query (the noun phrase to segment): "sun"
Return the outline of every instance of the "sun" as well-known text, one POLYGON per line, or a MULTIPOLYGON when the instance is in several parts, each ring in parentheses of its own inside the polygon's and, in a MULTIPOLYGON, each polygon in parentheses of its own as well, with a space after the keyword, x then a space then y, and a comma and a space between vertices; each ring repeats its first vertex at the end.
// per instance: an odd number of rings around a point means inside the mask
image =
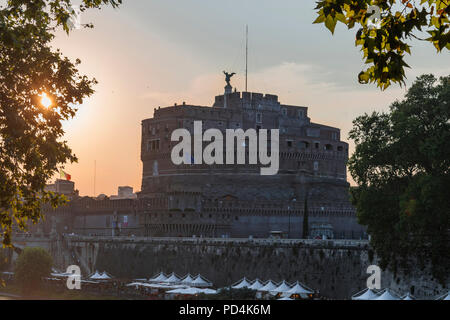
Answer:
POLYGON ((51 100, 44 91, 40 96, 41 97, 41 101, 40 101, 42 105, 46 108, 48 108, 52 105, 52 101, 51 100))

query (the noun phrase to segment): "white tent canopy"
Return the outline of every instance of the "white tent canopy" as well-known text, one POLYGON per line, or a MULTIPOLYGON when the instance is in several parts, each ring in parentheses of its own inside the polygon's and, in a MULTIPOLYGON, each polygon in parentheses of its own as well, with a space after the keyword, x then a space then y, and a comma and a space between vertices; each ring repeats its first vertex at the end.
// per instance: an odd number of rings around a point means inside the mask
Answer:
POLYGON ((394 293, 388 289, 385 289, 383 293, 378 297, 372 300, 400 300, 400 298, 394 293))
POLYGON ((295 300, 288 297, 284 297, 282 298, 276 299, 279 300, 295 300))
POLYGON ((264 286, 262 282, 258 279, 256 279, 249 288, 250 289, 254 290, 258 290, 264 286))
POLYGON ((181 279, 174 273, 173 273, 163 282, 175 283, 180 282, 181 279))
POLYGON ((193 280, 191 284, 197 287, 213 286, 212 285, 212 283, 210 281, 203 277, 199 274, 198 274, 194 280, 193 280))
POLYGON ((277 288, 276 284, 271 280, 268 280, 266 284, 262 287, 259 289, 257 290, 260 291, 271 291, 277 288))
POLYGON ((202 293, 207 294, 215 294, 217 293, 216 290, 210 289, 204 289, 192 287, 189 288, 179 289, 170 290, 166 292, 172 294, 176 294, 193 295, 202 293))
POLYGON ((96 278, 100 277, 100 273, 96 270, 94 274, 93 274, 88 278, 93 279, 98 279, 96 278))
POLYGON ((191 284, 194 280, 194 278, 189 274, 187 274, 183 279, 181 282, 181 283, 186 284, 191 284))
POLYGON ((283 280, 280 284, 279 286, 272 290, 270 290, 270 291, 278 293, 282 293, 287 292, 291 289, 291 286, 283 280))
POLYGON ((408 293, 401 299, 404 300, 415 300, 415 298, 409 293, 408 293))
POLYGON ((185 288, 188 286, 184 285, 177 284, 159 283, 143 283, 145 284, 141 284, 145 287, 159 289, 174 289, 185 288))
POLYGON ((217 290, 206 288, 200 290, 202 290, 202 293, 207 294, 217 294, 217 290))
POLYGON ((450 291, 448 292, 447 293, 443 295, 438 297, 436 300, 440 300, 449 301, 450 299, 450 291))
POLYGON ((146 283, 138 282, 133 282, 131 283, 130 283, 125 286, 130 287, 136 286, 134 287, 142 286, 146 283))
POLYGON ((378 297, 380 295, 371 289, 367 288, 363 290, 352 296, 352 300, 372 300, 378 297))
POLYGON ((167 276, 162 272, 158 273, 160 274, 154 276, 154 277, 148 280, 151 282, 162 282, 167 280, 167 276))
POLYGON ((289 290, 286 293, 290 295, 297 294, 301 296, 302 298, 306 298, 308 295, 313 293, 313 291, 300 283, 297 281, 293 287, 289 290))
POLYGON ((56 277, 70 277, 68 276, 76 277, 80 277, 80 275, 73 273, 62 273, 54 272, 56 273, 51 273, 51 276, 56 277))
POLYGON ((111 277, 105 270, 103 273, 100 273, 96 270, 94 274, 93 274, 88 278, 91 280, 107 280, 112 279, 112 275, 111 277))
POLYGON ((180 289, 175 289, 167 291, 166 293, 178 294, 193 295, 197 294, 199 293, 198 288, 178 288, 180 289))
POLYGON ((100 277, 97 279, 104 280, 112 279, 112 278, 111 274, 110 276, 105 270, 101 275, 100 273, 100 277))
POLYGON ((249 288, 251 285, 251 281, 247 281, 247 280, 244 276, 244 278, 237 282, 236 284, 232 285, 233 290, 234 289, 249 288))

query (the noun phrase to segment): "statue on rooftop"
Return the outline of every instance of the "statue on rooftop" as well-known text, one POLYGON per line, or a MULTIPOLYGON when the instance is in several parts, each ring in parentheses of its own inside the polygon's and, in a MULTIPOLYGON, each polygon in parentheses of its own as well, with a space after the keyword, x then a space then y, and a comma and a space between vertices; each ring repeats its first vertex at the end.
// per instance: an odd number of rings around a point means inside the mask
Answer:
POLYGON ((225 71, 222 72, 224 73, 226 78, 225 79, 226 82, 229 87, 230 85, 230 81, 232 76, 236 74, 237 73, 232 72, 234 73, 229 73, 225 71))

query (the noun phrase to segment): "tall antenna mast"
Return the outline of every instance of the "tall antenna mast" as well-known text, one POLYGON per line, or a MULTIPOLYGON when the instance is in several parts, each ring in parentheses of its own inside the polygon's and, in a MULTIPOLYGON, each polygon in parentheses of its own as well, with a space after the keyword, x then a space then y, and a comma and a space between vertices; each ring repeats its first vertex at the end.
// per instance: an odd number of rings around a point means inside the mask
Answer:
POLYGON ((96 160, 94 160, 94 198, 96 195, 96 160))
POLYGON ((246 57, 245 76, 245 91, 248 92, 248 25, 246 25, 246 57))

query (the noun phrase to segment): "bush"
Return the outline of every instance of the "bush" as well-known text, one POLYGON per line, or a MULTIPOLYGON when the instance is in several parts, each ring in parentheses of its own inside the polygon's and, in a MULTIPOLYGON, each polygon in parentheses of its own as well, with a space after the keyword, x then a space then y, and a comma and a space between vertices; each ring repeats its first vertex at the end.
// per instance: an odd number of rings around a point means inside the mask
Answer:
POLYGON ((15 278, 20 285, 21 285, 23 289, 32 289, 30 290, 38 289, 43 278, 50 275, 53 262, 52 258, 48 252, 42 248, 25 248, 19 256, 16 262, 15 271, 15 278))

